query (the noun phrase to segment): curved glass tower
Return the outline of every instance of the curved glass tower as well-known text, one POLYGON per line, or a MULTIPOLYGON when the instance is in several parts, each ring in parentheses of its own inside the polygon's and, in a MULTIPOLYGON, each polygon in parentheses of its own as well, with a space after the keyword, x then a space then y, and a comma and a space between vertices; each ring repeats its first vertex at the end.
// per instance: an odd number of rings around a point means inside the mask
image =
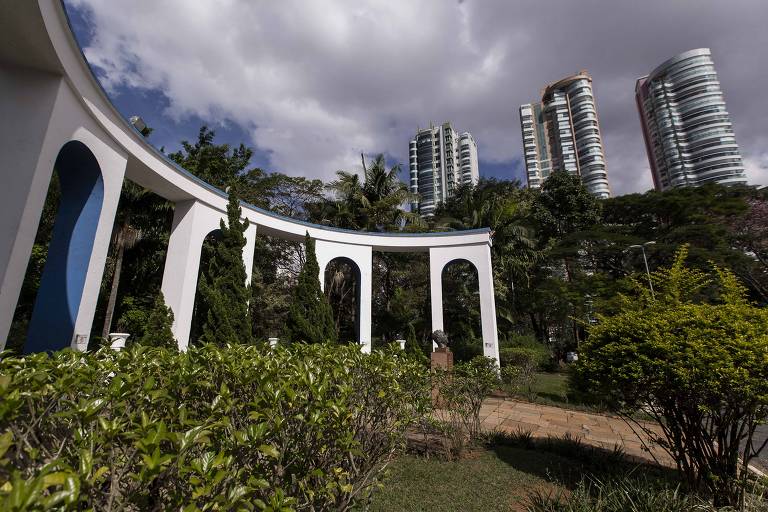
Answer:
POLYGON ((603 199, 610 196, 606 165, 592 84, 592 78, 585 70, 577 74, 562 79, 546 87, 540 103, 521 105, 520 113, 524 152, 529 188, 539 188, 552 171, 563 171, 580 175, 583 183, 590 193, 603 199))
POLYGON ((684 52, 664 62, 647 76, 638 79, 636 86, 636 99, 645 139, 646 148, 656 190, 663 190, 676 187, 697 186, 712 182, 724 184, 747 184, 743 163, 709 48, 703 48, 684 52))

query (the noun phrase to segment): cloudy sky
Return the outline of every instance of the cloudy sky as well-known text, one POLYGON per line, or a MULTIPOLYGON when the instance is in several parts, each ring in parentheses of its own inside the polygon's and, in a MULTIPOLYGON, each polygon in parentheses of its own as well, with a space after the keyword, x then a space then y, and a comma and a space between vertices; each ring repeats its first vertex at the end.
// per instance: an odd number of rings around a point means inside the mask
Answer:
POLYGON ((634 80, 676 53, 699 47, 711 47, 751 183, 768 184, 768 102, 764 87, 768 79, 768 0, 417 0, 216 0, 202 2, 183 0, 65 0, 77 36, 105 88, 124 115, 140 114, 156 130, 150 140, 173 151, 181 139, 194 139, 202 122, 215 128, 222 141, 245 142, 257 149, 252 164, 289 174, 328 179, 339 169, 357 169, 360 153, 385 153, 390 160, 407 163, 408 141, 419 127, 450 120, 459 131, 470 131, 478 141, 481 175, 504 179, 523 178, 518 106, 537 99, 547 83, 584 68, 592 74, 607 158, 610 187, 615 194, 645 191, 652 186, 634 99, 634 80))

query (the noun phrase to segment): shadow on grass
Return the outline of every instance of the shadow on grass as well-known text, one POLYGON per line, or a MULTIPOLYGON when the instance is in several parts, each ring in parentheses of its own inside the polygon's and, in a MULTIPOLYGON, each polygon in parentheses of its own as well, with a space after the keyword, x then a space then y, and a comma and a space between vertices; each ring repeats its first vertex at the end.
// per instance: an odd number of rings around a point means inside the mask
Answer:
POLYGON ((638 462, 630 459, 619 446, 609 449, 587 445, 577 438, 567 435, 560 437, 534 438, 529 431, 520 431, 512 433, 498 431, 488 434, 486 442, 487 449, 495 453, 498 458, 516 469, 545 479, 572 490, 578 486, 585 474, 601 477, 611 478, 631 475, 641 473, 650 479, 670 483, 679 483, 677 471, 648 462, 638 462), (521 457, 520 448, 537 455, 529 457, 521 457))

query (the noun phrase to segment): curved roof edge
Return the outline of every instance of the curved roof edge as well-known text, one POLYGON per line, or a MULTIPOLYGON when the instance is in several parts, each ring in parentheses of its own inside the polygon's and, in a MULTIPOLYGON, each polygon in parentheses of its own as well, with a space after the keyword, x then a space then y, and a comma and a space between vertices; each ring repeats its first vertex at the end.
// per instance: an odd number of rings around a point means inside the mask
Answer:
POLYGON ((668 59, 658 66, 647 76, 647 80, 650 81, 654 79, 665 71, 669 67, 676 63, 689 58, 697 56, 707 55, 711 56, 711 52, 709 48, 696 48, 676 55, 668 59))
POLYGON ((549 84, 545 88, 542 94, 542 98, 546 97, 553 93, 554 91, 562 88, 577 80, 586 79, 592 83, 592 77, 586 70, 582 70, 577 73, 563 78, 549 84))
MULTIPOLYGON (((135 134, 139 144, 184 176, 224 199, 228 199, 228 193, 201 179, 172 160, 168 156, 146 140, 141 134, 122 114, 114 105, 93 70, 79 42, 75 36, 68 10, 63 0, 58 0, 59 5, 67 24, 68 34, 74 47, 79 51, 84 67, 88 70, 88 75, 105 102, 128 131, 135 134)), ((381 232, 361 231, 318 224, 278 214, 246 202, 240 201, 241 206, 265 216, 319 230, 369 236, 394 237, 419 237, 468 235, 473 234, 490 234, 492 229, 488 228, 449 231, 409 233, 403 232, 381 232)))

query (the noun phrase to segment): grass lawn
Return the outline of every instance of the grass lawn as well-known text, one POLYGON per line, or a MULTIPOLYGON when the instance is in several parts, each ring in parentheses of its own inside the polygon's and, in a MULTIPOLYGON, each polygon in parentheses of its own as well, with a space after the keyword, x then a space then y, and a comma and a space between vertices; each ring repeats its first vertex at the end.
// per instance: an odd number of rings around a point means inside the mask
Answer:
POLYGON ((461 460, 450 462, 434 458, 403 456, 392 465, 384 486, 374 497, 370 510, 378 512, 503 511, 525 511, 527 498, 531 492, 538 491, 546 493, 559 489, 558 485, 551 483, 551 477, 578 472, 574 463, 562 457, 548 453, 503 446, 489 450, 476 451, 461 460))
POLYGON ((537 373, 535 382, 533 387, 533 391, 540 396, 544 398, 548 398, 554 401, 563 402, 569 401, 567 396, 568 388, 568 377, 566 373, 537 373))
POLYGON ((569 409, 592 412, 606 412, 605 407, 592 403, 584 403, 573 396, 569 396, 568 377, 567 373, 552 373, 538 372, 532 388, 533 394, 523 393, 517 394, 516 397, 527 401, 569 409))

